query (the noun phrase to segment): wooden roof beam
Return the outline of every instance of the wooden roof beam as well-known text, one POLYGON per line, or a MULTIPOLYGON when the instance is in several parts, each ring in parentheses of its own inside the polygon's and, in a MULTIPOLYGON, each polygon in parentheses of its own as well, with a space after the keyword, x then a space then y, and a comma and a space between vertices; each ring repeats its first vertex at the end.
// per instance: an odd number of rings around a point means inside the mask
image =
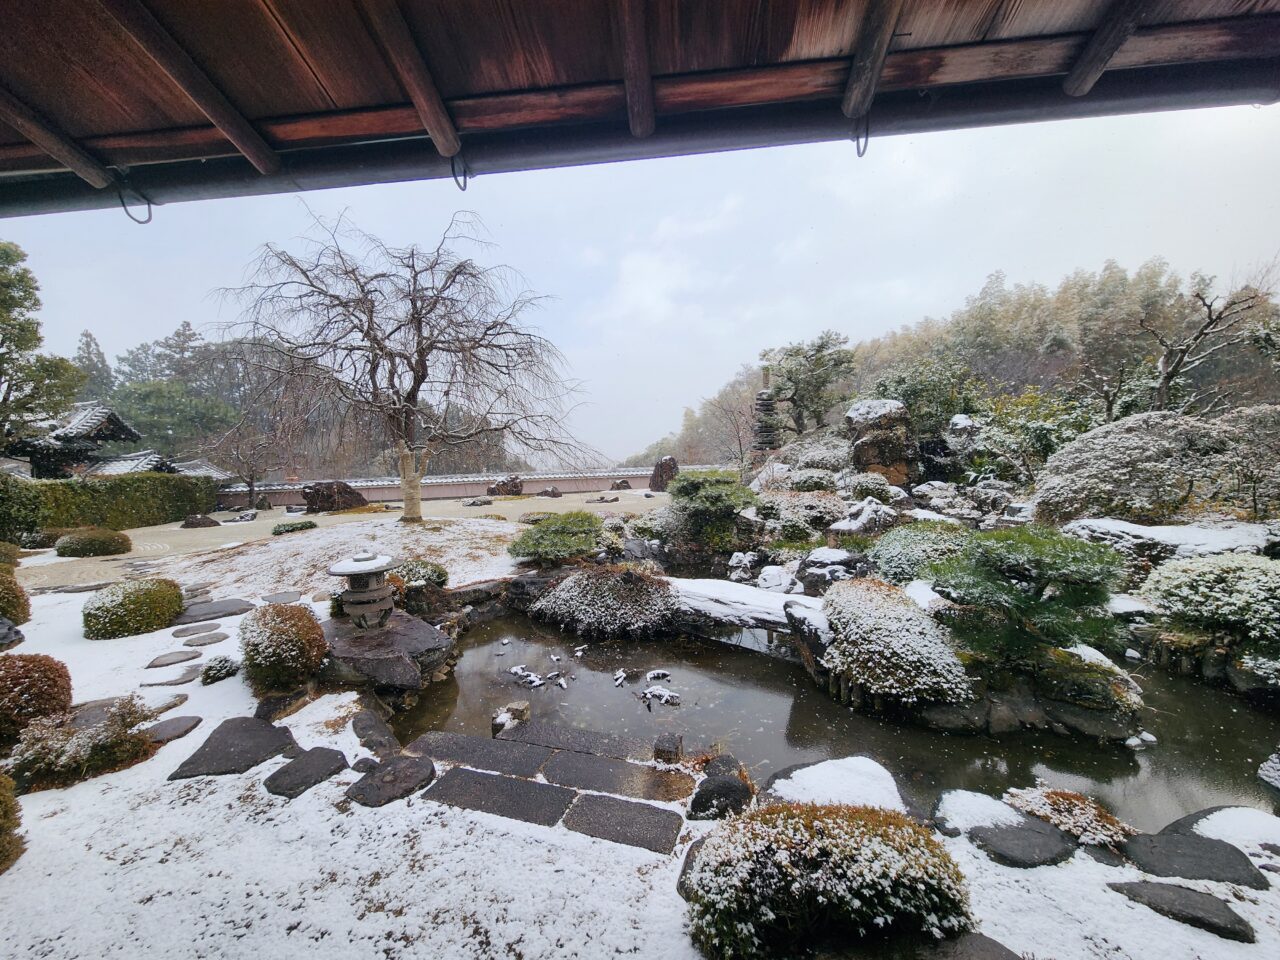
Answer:
POLYGON ((35 145, 95 188, 101 189, 115 183, 115 178, 109 170, 86 152, 70 137, 0 85, 0 118, 35 145))
POLYGON ((125 31, 236 147, 261 174, 277 173, 283 167, 280 158, 255 129, 140 0, 98 0, 125 31))
POLYGON ((650 67, 646 4, 645 0, 616 0, 615 14, 622 41, 622 52, 625 88, 629 125, 633 136, 643 138, 651 135, 655 128, 654 85, 650 67))
POLYGON ((452 157, 460 151, 461 145, 457 130, 424 59, 395 0, 364 0, 363 7, 373 31, 387 56, 394 71, 407 92, 422 122, 438 152, 444 157, 452 157))
POLYGON ((904 4, 904 0, 870 0, 860 20, 852 54, 852 62, 842 102, 842 110, 847 117, 854 119, 864 116, 869 110, 874 99, 890 44, 904 4))
POLYGON ((1091 36, 1063 82, 1063 91, 1072 96, 1086 96, 1108 67, 1116 54, 1142 23, 1159 19, 1168 4, 1146 0, 1114 0, 1107 9, 1100 24, 1091 36))

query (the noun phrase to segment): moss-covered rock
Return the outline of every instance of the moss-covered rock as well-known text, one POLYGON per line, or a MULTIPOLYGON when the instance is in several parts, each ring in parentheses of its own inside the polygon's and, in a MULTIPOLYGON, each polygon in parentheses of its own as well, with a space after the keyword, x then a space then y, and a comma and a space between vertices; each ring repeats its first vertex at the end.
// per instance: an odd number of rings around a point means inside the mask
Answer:
POLYGON ((183 610, 182 589, 174 581, 161 578, 148 578, 114 584, 98 591, 83 607, 83 619, 85 635, 88 639, 110 639, 152 632, 170 625, 183 610))
POLYGON ((124 533, 104 528, 81 528, 63 535, 54 544, 55 553, 60 557, 91 557, 117 555, 130 552, 132 545, 130 538, 124 533))
POLYGON ((72 702, 71 678, 66 665, 52 657, 41 654, 7 654, 0 657, 0 741, 15 737, 34 719, 64 713, 70 709, 72 702))

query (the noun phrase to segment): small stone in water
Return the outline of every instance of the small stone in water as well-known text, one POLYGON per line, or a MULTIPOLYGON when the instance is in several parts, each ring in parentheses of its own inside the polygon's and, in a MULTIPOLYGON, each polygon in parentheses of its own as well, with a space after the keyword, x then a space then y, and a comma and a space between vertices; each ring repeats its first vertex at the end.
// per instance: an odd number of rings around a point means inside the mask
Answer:
POLYGON ((671 675, 670 672, 663 669, 657 669, 651 671, 646 674, 646 681, 652 682, 654 681, 670 679, 671 675))
POLYGON ((1157 743, 1157 737, 1148 731, 1143 730, 1139 735, 1140 740, 1146 743, 1157 743))
POLYGON ((1128 659, 1139 660, 1142 658, 1140 652, 1132 648, 1127 648, 1124 655, 1128 659))
POLYGON ((506 638, 505 638, 501 640, 501 645, 505 646, 510 644, 510 639, 506 638))
POLYGON ((1135 749, 1141 749, 1144 745, 1143 740, 1137 736, 1132 736, 1125 740, 1125 746, 1135 749))

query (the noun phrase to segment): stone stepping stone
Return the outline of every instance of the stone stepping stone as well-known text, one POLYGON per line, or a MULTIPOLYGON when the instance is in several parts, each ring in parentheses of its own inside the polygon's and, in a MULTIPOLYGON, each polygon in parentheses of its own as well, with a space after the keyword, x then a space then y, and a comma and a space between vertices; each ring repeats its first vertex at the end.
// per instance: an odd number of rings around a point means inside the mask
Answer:
POLYGON ((346 759, 341 751, 331 748, 319 747, 305 751, 269 775, 264 782, 265 789, 271 794, 293 799, 348 767, 346 759))
POLYGON ((202 647, 218 643, 228 638, 228 634, 223 632, 197 635, 184 640, 183 646, 188 647, 202 647))
POLYGON ((662 770, 621 760, 565 751, 556 752, 544 765, 542 771, 548 782, 572 788, 622 795, 645 800, 673 801, 688 797, 694 790, 695 783, 691 775, 678 771, 662 770))
POLYGON ((917 960, 1021 960, 1021 955, 1012 951, 999 942, 979 933, 967 933, 955 938, 939 941, 921 947, 916 954, 917 960))
POLYGON ((352 718, 352 730, 362 745, 380 759, 384 760, 399 755, 401 751, 399 741, 385 720, 371 710, 363 709, 352 718))
POLYGON ((645 804, 612 797, 582 794, 564 817, 565 827, 576 832, 597 838, 649 850, 664 855, 672 852, 684 823, 683 818, 676 812, 645 804))
POLYGON ((1024 869, 1060 863, 1070 858, 1077 848, 1075 840, 1063 831, 1047 822, 1028 817, 1022 824, 994 827, 977 827, 969 832, 969 838, 993 860, 1006 866, 1024 869))
POLYGON ((1212 933, 1222 938, 1248 943, 1255 943, 1255 934, 1250 924, 1226 904, 1213 896, 1177 885, 1142 881, 1125 883, 1108 883, 1109 887, 1130 899, 1174 920, 1212 933))
POLYGON ((146 669, 162 668, 197 659, 201 656, 200 652, 193 650, 180 650, 159 655, 146 665, 146 669))
POLYGON ((710 775, 701 781, 689 805, 689 815, 691 819, 718 819, 733 813, 740 813, 749 805, 752 797, 752 790, 738 775, 710 775))
POLYGON ((1270 888, 1267 879, 1239 849, 1223 841, 1189 833, 1173 833, 1133 836, 1124 845, 1124 854, 1142 871, 1156 876, 1227 882, 1261 890, 1270 888))
POLYGON ((183 593, 198 593, 205 592, 210 588, 216 584, 215 581, 200 581, 183 586, 183 593))
POLYGON ((1194 829, 1197 824, 1209 816, 1220 811, 1230 809, 1239 809, 1230 805, 1219 805, 1197 811, 1174 820, 1157 832, 1161 834, 1196 834, 1194 829))
POLYGON ((498 739, 519 741, 561 750, 622 759, 646 760, 652 757, 652 741, 623 737, 582 729, 538 721, 529 721, 514 725, 498 734, 498 739))
POLYGON ((474 771, 461 767, 455 767, 442 776, 424 795, 428 799, 458 807, 492 814, 536 825, 552 826, 558 822, 578 795, 574 790, 539 782, 474 771))
POLYGON ((202 722, 202 718, 194 716, 178 716, 159 721, 143 731, 152 744, 162 745, 186 736, 202 722))
POLYGON ((181 627, 173 631, 172 636, 176 638, 183 638, 211 632, 219 629, 221 624, 214 622, 212 623, 202 623, 181 627))
POLYGON ((324 591, 316 591, 311 598, 314 602, 324 602, 331 599, 331 594, 324 591))
POLYGON ((243 773, 272 757, 280 754, 296 743, 290 730, 250 717, 237 717, 226 720, 218 726, 203 744, 168 777, 169 781, 201 776, 213 776, 243 773))
POLYGON ((428 756, 437 761, 459 764, 480 770, 491 771, 518 777, 533 778, 554 752, 548 748, 515 741, 508 741, 441 731, 433 731, 422 735, 406 747, 404 752, 412 755, 428 756))
POLYGON ((172 696, 166 701, 158 706, 153 708, 153 712, 159 715, 170 711, 185 704, 189 698, 189 694, 179 693, 172 696))
POLYGON ((107 717, 112 707, 123 698, 109 697, 95 700, 72 706, 71 711, 72 715, 70 725, 74 730, 84 730, 103 722, 107 717))
POLYGON ((436 775, 434 765, 429 758, 421 757, 401 756, 385 761, 375 770, 365 774, 347 789, 346 796, 354 802, 370 807, 379 807, 404 797, 430 784, 436 775))
POLYGON ((174 621, 174 625, 181 625, 199 623, 216 620, 220 618, 237 616, 248 612, 254 608, 254 604, 242 599, 224 599, 218 600, 189 604, 174 621))
POLYGON ((190 666, 185 669, 183 673, 175 677, 165 680, 141 683, 139 687, 154 687, 183 685, 191 682, 200 676, 200 667, 196 666, 190 666))
POLYGON ((286 604, 293 603, 301 599, 302 595, 300 591, 290 590, 270 594, 262 597, 264 602, 272 604, 286 604))

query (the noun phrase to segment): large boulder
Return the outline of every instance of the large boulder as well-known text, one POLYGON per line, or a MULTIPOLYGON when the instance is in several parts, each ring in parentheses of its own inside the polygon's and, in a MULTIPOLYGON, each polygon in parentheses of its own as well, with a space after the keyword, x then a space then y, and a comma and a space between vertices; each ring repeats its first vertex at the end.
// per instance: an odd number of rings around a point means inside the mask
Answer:
POLYGON ((24 638, 24 634, 12 621, 5 617, 0 616, 0 651, 6 650, 22 642, 24 638))
POLYGON ((190 529, 216 527, 220 526, 220 522, 213 518, 203 514, 193 514, 187 516, 180 525, 180 529, 190 529))
POLYGON ((512 474, 488 486, 486 492, 488 496, 518 496, 523 494, 523 481, 518 475, 512 474))
POLYGON ((853 403, 846 412, 845 419, 849 429, 856 437, 873 430, 885 430, 909 426, 909 417, 907 409, 901 401, 886 399, 863 399, 853 403))
POLYGON ((305 485, 300 492, 306 504, 306 513, 310 514, 350 509, 367 505, 366 498, 344 481, 321 481, 305 485))
POLYGON ((892 484, 899 485, 915 479, 919 471, 919 450, 911 436, 909 419, 906 407, 898 400, 866 399, 855 402, 846 413, 845 422, 853 442, 851 465, 857 470, 881 474, 892 484))
POLYGON ((679 467, 674 457, 667 455, 659 459, 654 466, 648 485, 651 492, 665 492, 671 482, 679 472, 679 467))

